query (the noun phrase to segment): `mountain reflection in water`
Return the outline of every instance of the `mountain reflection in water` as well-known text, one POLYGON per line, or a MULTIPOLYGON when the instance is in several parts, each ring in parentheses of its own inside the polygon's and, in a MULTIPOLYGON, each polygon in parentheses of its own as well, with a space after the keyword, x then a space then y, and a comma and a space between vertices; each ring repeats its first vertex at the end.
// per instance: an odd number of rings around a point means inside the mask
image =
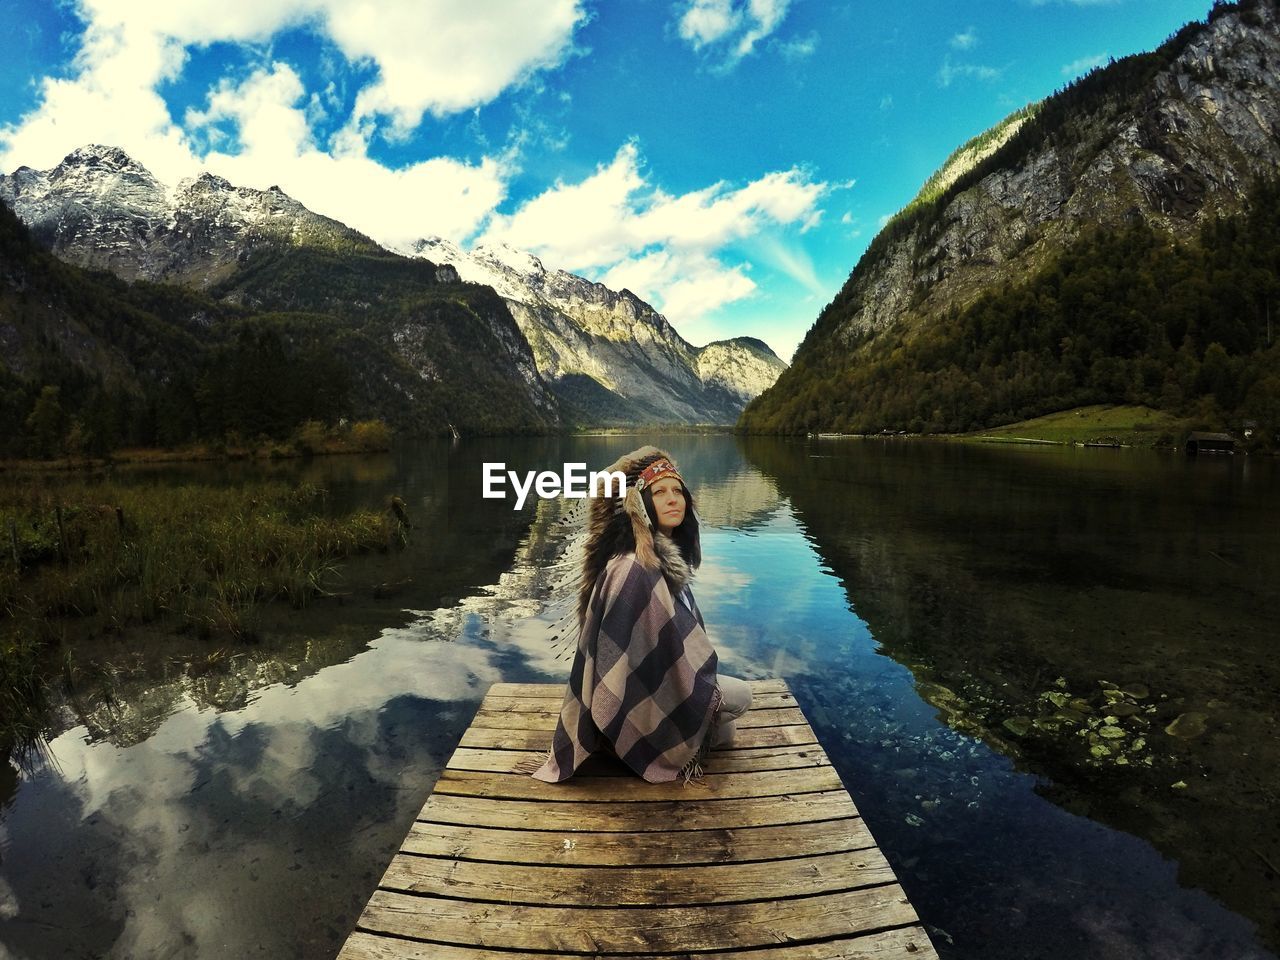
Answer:
MULTIPOLYGON (((980 448, 916 442, 794 441, 685 436, 662 438, 694 490, 704 526, 704 563, 694 587, 726 673, 786 678, 945 958, 1266 958, 1277 945, 1276 863, 1277 679, 1267 615, 1277 607, 1280 473, 1271 461, 1198 464, 1139 452, 980 448)), ((262 613, 260 646, 217 647, 162 632, 73 646, 81 687, 54 717, 53 763, 0 783, 0 944, 16 957, 282 955, 327 958, 334 955, 493 680, 563 682, 571 652, 558 620, 568 577, 560 504, 532 502, 523 510, 480 497, 481 463, 496 460, 519 472, 581 461, 597 469, 651 437, 581 437, 428 444, 370 460, 336 458, 270 469, 328 486, 336 506, 383 506, 391 492, 403 497, 415 526, 407 550, 349 564, 341 588, 347 599, 262 613), (395 596, 375 601, 374 586, 390 582, 395 596)), ((179 472, 236 483, 236 469, 190 467, 179 472)))

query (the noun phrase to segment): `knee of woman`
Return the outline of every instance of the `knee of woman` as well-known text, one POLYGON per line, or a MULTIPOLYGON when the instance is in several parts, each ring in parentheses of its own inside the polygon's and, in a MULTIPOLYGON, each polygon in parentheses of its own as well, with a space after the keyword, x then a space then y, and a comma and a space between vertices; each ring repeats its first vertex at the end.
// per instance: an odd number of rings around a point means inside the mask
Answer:
POLYGON ((712 743, 713 748, 728 746, 732 744, 736 730, 736 724, 734 720, 729 720, 718 724, 712 743))
POLYGON ((752 701, 752 695, 750 687, 746 682, 737 678, 725 676, 721 678, 722 712, 726 715, 734 718, 742 716, 750 708, 752 701))

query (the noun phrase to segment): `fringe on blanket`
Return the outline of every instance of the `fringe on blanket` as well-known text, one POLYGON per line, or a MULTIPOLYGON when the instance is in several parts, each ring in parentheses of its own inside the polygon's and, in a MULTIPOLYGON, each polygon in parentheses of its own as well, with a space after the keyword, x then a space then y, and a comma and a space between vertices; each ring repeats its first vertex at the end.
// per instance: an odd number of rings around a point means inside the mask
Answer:
POLYGON ((544 753, 518 761, 514 766, 513 772, 520 774, 531 775, 535 772, 553 757, 553 748, 548 748, 544 753))
POLYGON ((711 723, 696 754, 680 771, 680 775, 685 785, 702 779, 705 773, 703 764, 711 750, 718 729, 720 712, 723 700, 718 684, 713 694, 714 704, 711 723))

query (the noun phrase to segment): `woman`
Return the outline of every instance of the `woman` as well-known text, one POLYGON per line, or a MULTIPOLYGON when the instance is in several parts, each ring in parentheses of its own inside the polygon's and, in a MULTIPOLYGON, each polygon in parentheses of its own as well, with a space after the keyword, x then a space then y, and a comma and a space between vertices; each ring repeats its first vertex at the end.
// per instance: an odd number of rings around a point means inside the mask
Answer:
POLYGON ((608 470, 626 473, 627 486, 621 498, 597 497, 592 502, 578 601, 579 642, 548 759, 531 775, 547 782, 567 781, 594 751, 611 751, 649 783, 702 777, 701 763, 710 747, 730 744, 736 721, 750 706, 750 688, 743 680, 717 675, 717 658, 688 585, 701 559, 698 521, 692 497, 669 454, 648 445, 622 457, 608 470))

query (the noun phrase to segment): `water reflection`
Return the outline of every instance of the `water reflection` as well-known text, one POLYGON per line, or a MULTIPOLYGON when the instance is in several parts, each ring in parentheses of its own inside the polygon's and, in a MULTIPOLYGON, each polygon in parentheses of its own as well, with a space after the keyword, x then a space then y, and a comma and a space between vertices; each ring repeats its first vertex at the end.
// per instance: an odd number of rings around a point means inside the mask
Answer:
MULTIPOLYGON (((706 559, 694 586, 726 672, 745 677, 786 676, 946 958, 1268 957, 1254 930, 1274 939, 1275 833, 1265 816, 1275 790, 1275 669, 1266 658, 1265 613, 1275 605, 1275 471, 1197 470, 1178 462, 1091 451, 1081 459, 924 445, 808 445, 687 436, 664 439, 699 496, 706 559), (1163 733, 1167 722, 1201 712, 1205 731, 1186 738, 1163 733), (1122 739, 1096 732, 1107 725, 1125 729, 1123 751, 1097 757, 1092 747, 1122 739), (1140 719, 1147 749, 1133 751, 1140 719)), ((347 568, 347 600, 269 612, 260 647, 217 648, 163 634, 72 650, 83 675, 80 697, 64 703, 51 765, 14 782, 0 809, 0 943, 13 957, 279 955, 332 958, 493 680, 563 681, 567 654, 554 626, 565 605, 567 530, 556 505, 533 501, 522 510, 480 496, 481 463, 499 460, 520 471, 583 461, 596 468, 651 437, 596 437, 485 441, 401 451, 367 474, 348 458, 270 466, 330 487, 335 505, 383 507, 391 493, 403 497, 414 525, 406 550, 367 558, 347 568), (379 600, 376 586, 402 585, 379 600)))
POLYGON ((264 688, 253 702, 235 711, 204 710, 188 702, 143 742, 125 747, 90 742, 77 727, 52 743, 58 766, 28 782, 0 829, 8 901, 0 931, 16 956, 213 957, 264 955, 333 956, 388 860, 456 744, 488 684, 511 674, 503 659, 479 647, 426 643, 402 631, 389 631, 361 655, 297 682, 264 688))
POLYGON ((1249 470, 1144 455, 847 442, 810 445, 748 445, 748 452, 793 503, 799 521, 886 653, 912 668, 918 691, 949 723, 1049 778, 1039 790, 1062 807, 1150 840, 1178 863, 1180 882, 1203 889, 1254 920, 1273 947, 1280 933, 1275 864, 1280 857, 1280 834, 1271 815, 1280 778, 1280 745, 1274 712, 1280 681, 1272 651, 1280 569, 1274 463, 1249 470))

